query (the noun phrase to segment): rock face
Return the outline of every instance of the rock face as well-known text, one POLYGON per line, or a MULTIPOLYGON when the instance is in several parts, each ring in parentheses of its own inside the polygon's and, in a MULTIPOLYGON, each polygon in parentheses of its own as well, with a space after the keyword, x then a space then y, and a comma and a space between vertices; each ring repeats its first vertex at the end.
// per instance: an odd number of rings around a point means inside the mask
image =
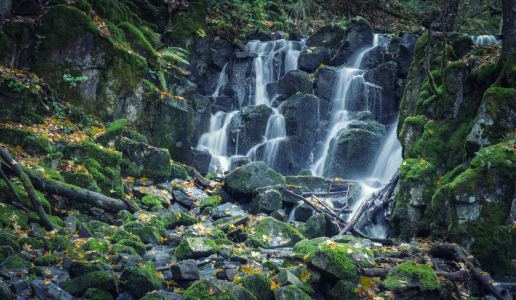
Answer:
POLYGON ((332 66, 339 66, 347 62, 353 53, 360 49, 372 46, 374 35, 371 27, 368 21, 361 17, 357 17, 350 20, 347 24, 346 29, 342 38, 343 42, 337 50, 336 53, 331 62, 332 66))
POLYGON ((314 73, 321 64, 326 65, 329 63, 330 57, 330 52, 327 48, 321 47, 316 47, 314 48, 307 48, 301 51, 298 62, 298 68, 303 71, 310 73, 314 73))
POLYGON ((315 94, 320 98, 324 99, 328 101, 332 100, 333 90, 336 81, 338 77, 337 70, 328 66, 324 66, 319 68, 317 72, 317 76, 315 82, 315 94))
POLYGON ((263 105, 253 106, 248 106, 240 110, 238 114, 233 117, 227 129, 228 140, 227 151, 229 153, 234 153, 245 154, 255 145, 261 142, 264 135, 265 135, 268 121, 273 112, 273 109, 264 104, 263 105), (236 142, 238 139, 238 149, 236 149, 236 142))
MULTIPOLYGON (((371 103, 369 106, 375 120, 377 120, 384 124, 391 123, 396 116, 398 109, 398 102, 395 95, 395 84, 396 64, 393 62, 388 62, 370 70, 364 74, 364 78, 366 81, 374 84, 380 88, 380 90, 375 92, 381 94, 381 99, 375 99, 376 103, 371 103)), ((370 89, 374 89, 372 86, 370 89)))
POLYGON ((344 29, 338 26, 332 25, 327 25, 320 28, 312 35, 307 39, 306 43, 308 47, 331 47, 333 46, 343 39, 345 33, 344 29))
POLYGON ((255 189, 261 187, 279 184, 284 184, 285 180, 283 176, 275 171, 267 167, 267 165, 263 162, 253 162, 233 171, 233 172, 226 176, 223 185, 224 190, 232 197, 236 200, 246 203, 249 203, 252 199, 252 195, 255 189))
POLYGON ((299 92, 304 93, 312 93, 313 86, 309 74, 301 70, 291 70, 284 75, 278 82, 277 93, 284 96, 286 99, 299 92))

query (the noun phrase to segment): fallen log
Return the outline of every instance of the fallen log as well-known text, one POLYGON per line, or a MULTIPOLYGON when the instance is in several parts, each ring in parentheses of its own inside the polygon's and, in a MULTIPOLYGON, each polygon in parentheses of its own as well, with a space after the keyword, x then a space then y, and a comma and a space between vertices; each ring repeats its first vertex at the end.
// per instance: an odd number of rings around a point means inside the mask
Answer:
POLYGON ((6 162, 6 163, 14 173, 21 181, 24 188, 33 206, 33 208, 37 214, 39 218, 41 223, 49 230, 54 230, 55 226, 43 209, 42 204, 35 194, 34 188, 31 181, 27 175, 23 170, 20 164, 18 164, 4 148, 0 146, 0 156, 2 160, 6 162))
POLYGON ((217 184, 217 182, 210 180, 208 180, 201 175, 195 168, 192 168, 196 177, 201 185, 205 187, 209 187, 212 188, 216 186, 217 184))
POLYGON ((358 237, 368 239, 372 241, 372 242, 376 242, 381 244, 384 245, 397 246, 400 244, 395 241, 391 239, 373 238, 370 237, 366 235, 357 229, 353 228, 350 229, 351 233, 358 236, 358 237))
POLYGON ((327 212, 322 210, 322 209, 315 206, 309 201, 307 200, 302 196, 296 194, 286 189, 284 189, 284 193, 285 192, 303 201, 318 213, 326 213, 330 215, 332 217, 344 223, 346 223, 346 221, 340 217, 335 215, 333 212, 327 212))
MULTIPOLYGON (((384 268, 359 268, 357 271, 359 276, 374 277, 385 277, 389 271, 393 269, 392 267, 386 267, 384 268)), ((453 281, 463 281, 467 279, 469 274, 468 270, 463 270, 455 272, 436 272, 437 277, 443 276, 445 279, 453 281)))
POLYGON ((436 245, 430 249, 428 253, 432 257, 436 257, 448 259, 465 263, 469 270, 485 290, 499 300, 508 300, 512 299, 510 292, 498 285, 494 285, 495 281, 488 273, 481 270, 477 259, 472 256, 464 249, 462 247, 445 243, 436 245))
POLYGON ((46 178, 40 173, 30 169, 26 168, 26 170, 28 177, 36 189, 70 199, 72 201, 76 201, 89 204, 110 212, 118 212, 122 210, 126 210, 133 213, 141 208, 135 202, 126 199, 120 200, 116 199, 88 190, 48 178, 46 178))
POLYGON ((18 202, 12 201, 10 204, 16 208, 20 209, 28 213, 31 213, 31 211, 19 203, 17 203, 20 202, 22 202, 20 197, 7 177, 1 168, 0 166, 0 177, 4 180, 6 184, 14 195, 15 197, 18 201, 18 202))
POLYGON ((327 192, 303 192, 303 197, 318 196, 326 196, 324 195, 330 196, 341 195, 345 195, 347 194, 347 190, 343 191, 327 192))

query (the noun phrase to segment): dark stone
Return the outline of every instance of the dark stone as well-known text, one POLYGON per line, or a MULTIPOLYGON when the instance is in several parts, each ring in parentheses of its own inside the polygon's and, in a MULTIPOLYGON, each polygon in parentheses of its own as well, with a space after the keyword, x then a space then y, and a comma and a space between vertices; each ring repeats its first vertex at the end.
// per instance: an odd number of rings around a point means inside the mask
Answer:
POLYGON ((219 219, 229 217, 245 216, 246 215, 244 211, 238 206, 231 203, 225 203, 227 204, 220 205, 214 208, 211 212, 211 216, 215 219, 219 219))
POLYGON ((250 163, 251 162, 248 157, 244 156, 242 157, 231 157, 230 164, 230 169, 233 170, 237 168, 238 167, 240 167, 250 163))
POLYGON ((396 76, 402 78, 407 78, 407 76, 409 72, 410 66, 414 58, 414 52, 410 50, 407 46, 403 45, 400 45, 399 49, 399 53, 397 59, 397 72, 396 76))
POLYGON ((314 48, 305 48, 300 54, 298 61, 298 68, 303 71, 310 73, 314 73, 321 64, 326 65, 329 63, 330 57, 330 52, 327 48, 319 47, 314 48))
POLYGON ((266 105, 262 104, 257 106, 248 106, 242 109, 236 114, 232 118, 227 128, 228 143, 227 146, 227 154, 236 153, 245 154, 255 145, 261 142, 265 134, 267 125, 269 118, 273 113, 272 109, 266 105), (238 149, 235 149, 237 145, 237 139, 238 141, 238 149))
POLYGON ((272 98, 275 94, 276 96, 278 84, 276 83, 268 83, 266 86, 266 90, 269 98, 272 98))
POLYGON ((294 215, 294 220, 300 222, 307 222, 310 217, 312 217, 315 212, 313 209, 306 204, 302 203, 295 208, 294 215))
POLYGON ((304 39, 303 35, 299 34, 300 33, 291 32, 290 31, 288 40, 293 41, 302 41, 304 39))
POLYGON ((381 87, 381 101, 375 97, 375 101, 368 100, 370 102, 374 102, 369 104, 369 109, 373 114, 374 119, 383 124, 388 124, 396 117, 399 105, 396 100, 395 93, 395 81, 394 83, 396 68, 396 63, 391 61, 383 64, 371 70, 367 71, 364 75, 364 79, 368 82, 375 84, 377 86, 381 87))
POLYGON ((171 266, 171 270, 174 280, 199 280, 200 276, 198 268, 196 262, 193 260, 184 260, 186 261, 179 262, 171 266))
POLYGON ((267 167, 267 166, 264 162, 258 161, 246 165, 232 172, 225 179, 223 185, 224 190, 233 198, 238 201, 249 203, 252 199, 253 192, 257 188, 271 185, 284 184, 285 180, 282 175, 267 167))
POLYGON ((313 89, 313 85, 311 80, 309 74, 303 71, 299 70, 291 70, 285 74, 282 78, 280 78, 278 82, 277 93, 282 95, 288 98, 294 95, 298 92, 304 93, 311 94, 313 89))
POLYGON ((30 283, 34 293, 39 299, 52 300, 60 300, 75 299, 72 295, 66 291, 61 289, 54 283, 46 284, 41 280, 34 280, 30 283))
POLYGON ((270 214, 270 216, 280 221, 284 222, 286 221, 288 216, 287 215, 283 209, 278 209, 270 214))
POLYGON ((190 208, 193 206, 194 200, 187 195, 179 191, 172 191, 172 193, 174 200, 175 201, 182 206, 189 209, 190 208))
POLYGON ((369 70, 375 68, 380 65, 386 62, 386 49, 382 46, 377 46, 364 54, 362 61, 359 68, 363 70, 369 70))
POLYGON ((273 36, 274 39, 284 39, 286 38, 286 34, 285 33, 281 31, 278 31, 274 33, 273 36))
POLYGON ((372 29, 369 23, 363 17, 357 17, 350 20, 347 24, 346 30, 342 39, 343 43, 338 49, 332 62, 331 62, 333 66, 339 66, 347 62, 350 57, 359 50, 371 46, 373 42, 374 36, 372 29))
POLYGON ((315 82, 315 91, 317 96, 326 100, 329 101, 332 99, 333 91, 338 75, 337 70, 331 67, 325 66, 318 69, 317 76, 315 82))
POLYGON ((326 47, 331 48, 344 38, 345 30, 339 26, 335 25, 327 25, 320 28, 312 35, 307 39, 306 43, 308 47, 312 47, 317 46, 322 47, 326 47))
POLYGON ((271 41, 273 40, 272 36, 271 36, 264 32, 259 30, 258 30, 252 34, 247 38, 250 40, 259 40, 263 42, 271 41))
POLYGON ((263 192, 258 195, 254 197, 249 207, 249 211, 253 214, 265 213, 267 214, 282 208, 283 206, 282 199, 282 195, 277 191, 272 189, 263 192))
POLYGON ((258 54, 250 52, 235 52, 235 55, 237 59, 254 58, 258 57, 258 54))

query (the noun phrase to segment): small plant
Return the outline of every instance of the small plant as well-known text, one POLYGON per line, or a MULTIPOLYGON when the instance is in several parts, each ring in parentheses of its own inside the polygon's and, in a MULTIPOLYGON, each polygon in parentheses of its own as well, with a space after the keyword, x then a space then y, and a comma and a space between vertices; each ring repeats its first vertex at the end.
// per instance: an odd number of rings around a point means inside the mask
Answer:
POLYGON ((69 74, 65 74, 64 76, 63 74, 63 80, 64 80, 70 83, 70 87, 77 87, 78 83, 79 83, 88 79, 88 77, 84 76, 82 76, 74 77, 69 74))
POLYGON ((302 93, 303 92, 299 91, 295 94, 297 95, 301 95, 302 93))
POLYGON ((514 151, 516 151, 516 128, 514 131, 506 133, 502 138, 499 144, 502 148, 503 150, 511 152, 514 151))
POLYGON ((12 90, 16 92, 20 92, 25 89, 26 89, 26 86, 22 83, 23 82, 14 76, 10 76, 5 78, 6 79, 4 80, 8 82, 8 87, 12 89, 12 90))
POLYGON ((479 152, 475 152, 476 156, 477 157, 479 158, 483 166, 486 165, 487 165, 487 169, 489 170, 491 165, 491 162, 487 161, 487 157, 491 151, 490 149, 484 149, 484 152, 485 154, 480 153, 480 150, 479 152))

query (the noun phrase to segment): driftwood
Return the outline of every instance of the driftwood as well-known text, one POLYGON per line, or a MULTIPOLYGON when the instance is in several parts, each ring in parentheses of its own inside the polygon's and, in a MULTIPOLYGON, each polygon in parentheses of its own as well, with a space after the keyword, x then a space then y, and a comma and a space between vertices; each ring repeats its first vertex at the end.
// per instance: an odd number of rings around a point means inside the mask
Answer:
POLYGON ((359 219, 362 214, 370 207, 374 205, 374 201, 387 191, 387 195, 388 196, 383 199, 388 199, 393 192, 398 180, 399 180, 399 175, 396 175, 392 181, 388 184, 376 195, 373 194, 370 199, 363 201, 356 213, 344 228, 341 233, 341 234, 350 230, 356 223, 359 219))
POLYGON ((329 191, 331 192, 344 191, 348 190, 353 184, 352 182, 340 180, 336 180, 332 179, 334 180, 326 180, 325 183, 329 183, 330 185, 329 191))
POLYGON ((212 188, 216 186, 217 184, 217 182, 208 180, 201 175, 195 168, 192 168, 196 177, 201 185, 204 187, 208 187, 212 188))
POLYGON ((12 201, 10 204, 16 208, 21 209, 28 213, 31 213, 31 211, 19 203, 17 202, 20 202, 21 202, 21 198, 20 197, 7 177, 1 168, 0 166, 0 176, 5 182, 18 201, 12 201))
POLYGON ((361 238, 365 238, 371 240, 372 242, 376 242, 381 244, 384 245, 398 246, 400 244, 395 241, 391 239, 373 238, 370 237, 363 233, 357 229, 353 228, 351 228, 350 231, 355 235, 361 238))
MULTIPOLYGON (((393 269, 392 267, 386 267, 384 268, 359 268, 357 271, 359 276, 374 277, 385 277, 389 271, 393 269)), ((463 281, 468 278, 469 272, 465 270, 454 272, 436 272, 437 277, 442 276, 446 279, 453 281, 463 281)))
POLYGON ((11 156, 4 148, 0 146, 0 156, 3 161, 8 165, 17 177, 19 177, 26 192, 33 206, 33 207, 39 218, 41 223, 49 230, 53 230, 55 227, 53 223, 43 209, 40 201, 37 197, 35 193, 34 188, 29 178, 20 165, 11 156))
POLYGON ((48 178, 45 178, 41 173, 28 169, 26 169, 28 176, 36 189, 67 198, 71 200, 86 203, 110 212, 118 212, 122 210, 126 210, 134 213, 136 211, 140 208, 137 204, 130 200, 125 199, 121 200, 116 199, 91 191, 72 185, 68 184, 48 178))
POLYGON ((346 195, 348 192, 348 190, 343 190, 343 191, 325 192, 303 192, 303 196, 305 197, 316 196, 329 196, 342 195, 346 195))
POLYGON ((313 205, 310 201, 306 200, 303 196, 298 195, 286 189, 284 189, 284 193, 285 192, 303 201, 313 209, 317 212, 322 214, 326 213, 330 215, 332 217, 336 219, 341 222, 346 223, 346 221, 340 217, 334 214, 333 212, 329 211, 324 211, 320 208, 313 205))
POLYGON ((436 245, 429 250, 429 255, 433 257, 438 257, 448 259, 465 263, 469 270, 485 290, 499 300, 507 300, 512 299, 510 293, 499 285, 494 285, 494 279, 487 273, 482 271, 479 267, 477 259, 469 255, 469 253, 461 247, 446 243, 442 244, 436 245))
MULTIPOLYGON (((172 265, 167 265, 165 266, 157 267, 156 270, 158 272, 162 271, 166 271, 170 270, 171 266, 172 265)), ((202 261, 196 262, 197 267, 200 267, 205 265, 211 262, 211 260, 204 260, 202 261)))

